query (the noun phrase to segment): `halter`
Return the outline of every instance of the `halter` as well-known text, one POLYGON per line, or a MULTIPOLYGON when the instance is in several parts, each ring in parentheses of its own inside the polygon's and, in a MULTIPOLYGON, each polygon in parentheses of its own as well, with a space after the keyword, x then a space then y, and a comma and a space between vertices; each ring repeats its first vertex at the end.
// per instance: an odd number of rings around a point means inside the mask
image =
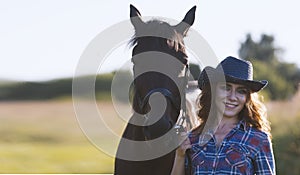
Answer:
POLYGON ((175 125, 174 125, 173 129, 175 129, 176 134, 179 134, 181 132, 185 132, 185 130, 183 126, 184 122, 186 121, 188 125, 191 125, 191 123, 188 117, 186 117, 187 113, 186 112, 186 91, 188 87, 189 67, 187 63, 185 66, 184 82, 183 83, 184 87, 182 88, 183 90, 181 93, 181 98, 174 96, 168 89, 164 88, 156 88, 151 90, 145 95, 143 99, 138 98, 139 102, 139 105, 140 109, 144 109, 144 108, 148 102, 150 97, 153 93, 159 92, 160 93, 170 100, 173 106, 178 110, 180 110, 180 114, 175 125), (178 109, 177 105, 178 107, 180 103, 180 109, 178 109), (182 104, 180 100, 180 99, 182 99, 182 104))
POLYGON ((146 105, 149 100, 150 96, 154 93, 158 92, 165 96, 165 97, 169 98, 172 103, 176 108, 177 109, 178 109, 176 104, 179 104, 180 103, 180 99, 179 98, 174 96, 168 89, 164 88, 157 88, 153 89, 147 93, 139 105, 140 109, 143 109, 146 105))

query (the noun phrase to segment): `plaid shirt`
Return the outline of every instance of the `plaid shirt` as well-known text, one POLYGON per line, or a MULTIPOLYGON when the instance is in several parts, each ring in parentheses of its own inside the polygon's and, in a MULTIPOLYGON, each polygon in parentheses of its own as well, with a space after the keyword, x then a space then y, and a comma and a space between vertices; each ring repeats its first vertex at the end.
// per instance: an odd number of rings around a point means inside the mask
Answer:
POLYGON ((188 158, 186 158, 186 168, 191 167, 191 174, 196 175, 202 174, 237 175, 271 175, 275 174, 275 164, 271 142, 268 136, 264 132, 247 125, 244 121, 240 121, 236 127, 229 132, 219 147, 216 146, 216 140, 213 134, 208 133, 211 137, 207 143, 201 145, 201 140, 199 136, 191 133, 190 132, 189 137, 192 147, 187 153, 191 161, 189 166, 187 162, 188 158))

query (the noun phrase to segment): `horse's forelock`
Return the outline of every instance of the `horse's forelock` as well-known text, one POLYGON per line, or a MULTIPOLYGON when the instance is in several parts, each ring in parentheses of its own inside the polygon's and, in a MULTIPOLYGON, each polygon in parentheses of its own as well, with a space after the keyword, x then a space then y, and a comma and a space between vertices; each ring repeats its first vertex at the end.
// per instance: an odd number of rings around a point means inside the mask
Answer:
MULTIPOLYGON (((129 42, 130 46, 135 47, 136 47, 144 42, 147 42, 147 38, 155 38, 159 39, 160 38, 161 45, 156 47, 165 46, 174 51, 175 54, 179 54, 178 58, 185 64, 187 63, 187 59, 186 61, 187 56, 183 39, 183 37, 180 33, 176 32, 175 28, 166 22, 161 21, 157 20, 152 20, 147 22, 146 21, 145 26, 144 26, 140 29, 136 29, 135 33, 131 40, 129 42)), ((135 55, 135 53, 132 54, 135 55)), ((146 43, 149 44, 151 43, 146 43)))

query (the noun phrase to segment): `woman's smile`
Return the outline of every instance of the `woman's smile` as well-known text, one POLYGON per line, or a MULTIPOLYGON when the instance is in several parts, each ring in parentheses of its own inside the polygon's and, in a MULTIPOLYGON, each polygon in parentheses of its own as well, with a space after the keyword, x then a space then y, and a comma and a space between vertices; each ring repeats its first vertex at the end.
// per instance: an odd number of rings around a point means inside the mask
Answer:
POLYGON ((246 102, 247 92, 248 92, 246 88, 242 85, 233 83, 226 82, 228 83, 223 82, 225 83, 218 83, 216 87, 216 95, 215 102, 219 113, 223 114, 224 117, 237 117, 238 113, 242 110, 246 102))
POLYGON ((238 106, 238 104, 234 104, 225 102, 226 103, 224 103, 226 108, 233 109, 238 106))

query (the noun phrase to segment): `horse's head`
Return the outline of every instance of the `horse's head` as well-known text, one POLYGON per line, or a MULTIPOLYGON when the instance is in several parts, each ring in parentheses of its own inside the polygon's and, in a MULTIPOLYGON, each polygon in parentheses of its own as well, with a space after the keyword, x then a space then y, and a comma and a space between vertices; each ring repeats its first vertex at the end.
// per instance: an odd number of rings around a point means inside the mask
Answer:
POLYGON ((189 27, 194 23, 196 6, 189 10, 182 21, 178 24, 173 26, 165 22, 157 20, 152 20, 145 23, 141 18, 141 14, 132 4, 130 7, 130 12, 131 22, 135 30, 135 35, 130 42, 134 45, 132 56, 132 61, 134 65, 134 89, 133 108, 135 112, 144 115, 146 114, 151 117, 146 125, 150 132, 151 138, 157 137, 163 134, 171 128, 175 124, 180 112, 181 106, 181 99, 183 90, 186 86, 186 73, 188 62, 183 39, 188 31, 189 27), (165 100, 162 100, 161 96, 160 96, 155 93, 159 93, 164 96, 165 100), (154 102, 149 104, 150 98, 154 102), (156 115, 160 115, 154 119, 152 118, 156 115), (162 114, 160 110, 164 110, 162 114))

